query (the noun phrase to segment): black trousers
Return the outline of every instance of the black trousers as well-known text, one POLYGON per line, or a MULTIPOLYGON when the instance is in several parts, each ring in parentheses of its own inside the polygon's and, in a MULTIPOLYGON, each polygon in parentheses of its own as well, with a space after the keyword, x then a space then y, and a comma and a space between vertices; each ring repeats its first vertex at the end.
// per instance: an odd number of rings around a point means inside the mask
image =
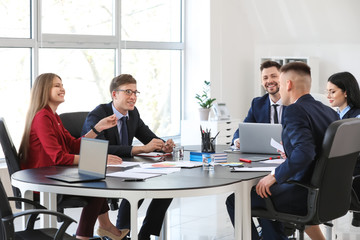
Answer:
MULTIPOLYGON (((154 235, 159 236, 164 218, 166 212, 168 208, 172 201, 172 199, 153 199, 150 204, 147 210, 146 215, 141 228, 139 235, 146 236, 154 235)), ((130 229, 130 202, 123 198, 119 207, 116 225, 117 229, 130 229)), ((138 207, 140 207, 143 201, 143 199, 138 202, 138 207)))

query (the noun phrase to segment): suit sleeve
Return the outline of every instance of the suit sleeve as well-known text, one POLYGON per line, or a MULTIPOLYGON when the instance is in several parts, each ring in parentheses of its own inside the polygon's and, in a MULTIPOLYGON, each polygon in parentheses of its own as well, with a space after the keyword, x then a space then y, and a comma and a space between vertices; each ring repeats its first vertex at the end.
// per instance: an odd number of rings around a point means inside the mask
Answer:
POLYGON ((306 113, 299 105, 293 104, 286 108, 283 121, 283 135, 282 139, 284 143, 285 152, 288 158, 279 166, 275 169, 275 177, 278 183, 282 183, 291 178, 298 180, 304 175, 314 159, 316 154, 316 146, 314 140, 313 131, 306 113))
POLYGON ((140 115, 138 115, 139 119, 135 134, 135 137, 145 145, 149 143, 151 140, 155 138, 160 139, 160 138, 156 136, 142 120, 140 117, 140 115))
POLYGON ((254 115, 253 111, 254 107, 255 99, 253 99, 251 105, 251 106, 248 112, 247 116, 244 120, 244 122, 257 122, 254 115))

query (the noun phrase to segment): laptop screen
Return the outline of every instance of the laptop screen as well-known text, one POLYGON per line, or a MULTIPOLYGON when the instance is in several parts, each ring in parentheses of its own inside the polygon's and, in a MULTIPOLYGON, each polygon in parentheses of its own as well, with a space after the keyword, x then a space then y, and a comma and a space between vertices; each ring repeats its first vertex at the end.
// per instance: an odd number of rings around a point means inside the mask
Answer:
POLYGON ((80 153, 80 157, 78 169, 79 169, 79 173, 82 173, 101 177, 106 175, 106 170, 107 161, 108 147, 108 142, 109 141, 105 140, 86 138, 82 138, 81 141, 80 153))
POLYGON ((282 124, 258 123, 239 123, 240 147, 240 151, 248 153, 274 154, 278 154, 276 149, 270 145, 271 137, 278 142, 282 141, 281 140, 282 124))

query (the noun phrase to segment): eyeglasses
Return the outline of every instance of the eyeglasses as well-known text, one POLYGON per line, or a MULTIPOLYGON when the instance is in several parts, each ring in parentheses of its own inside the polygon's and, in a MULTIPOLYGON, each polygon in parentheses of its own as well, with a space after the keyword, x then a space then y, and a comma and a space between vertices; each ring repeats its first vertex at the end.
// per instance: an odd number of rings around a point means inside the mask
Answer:
POLYGON ((128 89, 124 90, 122 89, 118 89, 114 91, 119 91, 123 92, 128 96, 132 96, 130 95, 135 94, 135 96, 137 96, 141 93, 139 91, 135 90, 135 91, 128 89))
POLYGON ((330 95, 331 97, 335 95, 334 94, 339 90, 323 90, 325 91, 325 95, 328 96, 330 95))

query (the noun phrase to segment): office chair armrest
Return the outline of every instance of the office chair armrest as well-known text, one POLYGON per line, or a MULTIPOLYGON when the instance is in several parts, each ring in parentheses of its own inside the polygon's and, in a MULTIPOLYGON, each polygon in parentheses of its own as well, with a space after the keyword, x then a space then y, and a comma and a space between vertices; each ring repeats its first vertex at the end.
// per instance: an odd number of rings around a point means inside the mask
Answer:
POLYGON ((72 218, 62 213, 57 212, 45 209, 30 209, 32 210, 27 210, 10 215, 2 218, 3 225, 8 236, 12 235, 14 230, 13 221, 17 218, 23 216, 30 215, 30 216, 27 223, 26 230, 33 230, 34 228, 34 223, 38 215, 41 214, 53 215, 61 218, 63 222, 59 229, 58 230, 55 236, 55 239, 63 239, 64 234, 69 225, 74 222, 76 223, 76 221, 72 218))
POLYGON ((354 175, 353 178, 353 180, 359 178, 360 176, 360 175, 354 175))
MULTIPOLYGON (((266 210, 268 211, 257 210, 254 211, 254 215, 252 216, 257 216, 259 213, 260 215, 259 211, 261 212, 261 215, 266 216, 266 217, 271 219, 272 218, 277 219, 280 215, 283 218, 294 220, 294 219, 299 218, 295 215, 286 213, 278 212, 275 208, 271 198, 265 198, 266 210)), ((287 181, 287 183, 292 184, 294 184, 304 188, 308 189, 309 193, 308 202, 308 213, 306 217, 307 219, 311 218, 314 213, 314 212, 309 209, 313 209, 313 204, 315 203, 318 196, 319 188, 317 188, 307 184, 300 183, 296 181, 290 180, 291 181, 287 181)))
POLYGON ((290 181, 286 181, 288 182, 286 183, 293 184, 300 186, 309 190, 314 190, 319 189, 315 187, 310 185, 301 183, 297 181, 292 180, 288 180, 290 181))
POLYGON ((8 197, 9 202, 10 201, 23 202, 29 204, 33 206, 37 209, 45 209, 47 208, 43 206, 37 202, 27 199, 18 197, 8 197))

